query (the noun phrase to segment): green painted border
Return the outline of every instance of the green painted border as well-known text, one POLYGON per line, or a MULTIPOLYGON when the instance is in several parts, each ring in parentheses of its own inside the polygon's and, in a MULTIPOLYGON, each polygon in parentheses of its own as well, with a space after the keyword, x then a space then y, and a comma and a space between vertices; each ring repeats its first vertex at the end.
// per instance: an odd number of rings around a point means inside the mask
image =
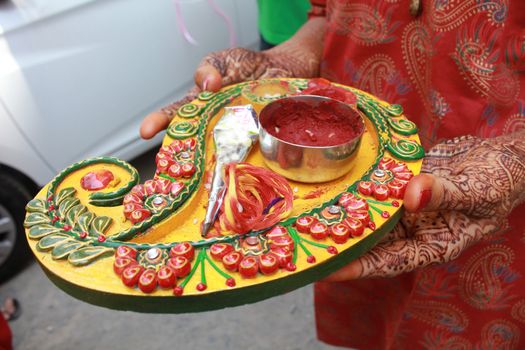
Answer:
POLYGON ((135 296, 109 293, 92 290, 82 287, 65 280, 54 274, 42 265, 43 270, 51 281, 60 289, 76 298, 91 304, 112 309, 148 313, 186 313, 208 311, 252 303, 292 291, 321 279, 364 254, 380 241, 383 236, 390 232, 401 217, 403 208, 394 214, 383 226, 351 247, 322 263, 299 272, 292 273, 282 278, 246 287, 227 289, 214 293, 191 295, 185 295, 178 297, 172 295, 159 297, 153 295, 135 296))

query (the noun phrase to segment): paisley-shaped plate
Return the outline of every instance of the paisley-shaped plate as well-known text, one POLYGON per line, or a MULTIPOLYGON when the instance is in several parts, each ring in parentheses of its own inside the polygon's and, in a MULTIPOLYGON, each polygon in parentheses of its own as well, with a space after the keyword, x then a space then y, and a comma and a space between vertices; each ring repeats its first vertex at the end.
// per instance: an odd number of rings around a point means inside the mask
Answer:
MULTIPOLYGON (((346 176, 328 183, 318 184, 290 183, 295 196, 293 214, 271 230, 240 235, 217 236, 201 239, 199 225, 204 217, 208 194, 206 189, 213 162, 213 142, 210 132, 227 105, 252 104, 257 111, 280 94, 293 94, 307 88, 308 79, 273 79, 242 83, 227 87, 216 93, 202 92, 194 102, 181 107, 169 127, 156 160, 158 172, 155 178, 137 187, 139 180, 136 170, 124 161, 106 157, 90 159, 74 164, 59 174, 28 204, 25 225, 29 243, 38 261, 51 280, 64 291, 82 300, 110 308, 145 312, 172 313, 203 311, 253 302, 290 291, 322 278, 368 251, 393 227, 401 215, 403 186, 411 176, 419 173, 424 153, 419 143, 416 126, 405 118, 401 106, 388 104, 354 88, 339 86, 356 94, 358 107, 365 116, 366 131, 359 147, 355 166, 346 176), (304 223, 311 219, 324 223, 332 231, 342 220, 350 231, 326 236, 300 232, 297 222, 304 223), (252 278, 243 277, 236 266, 237 258, 244 259, 243 271, 256 273, 252 278), (175 163, 181 165, 181 169, 166 170, 175 163)), ((265 166, 256 146, 247 159, 248 163, 265 166)))

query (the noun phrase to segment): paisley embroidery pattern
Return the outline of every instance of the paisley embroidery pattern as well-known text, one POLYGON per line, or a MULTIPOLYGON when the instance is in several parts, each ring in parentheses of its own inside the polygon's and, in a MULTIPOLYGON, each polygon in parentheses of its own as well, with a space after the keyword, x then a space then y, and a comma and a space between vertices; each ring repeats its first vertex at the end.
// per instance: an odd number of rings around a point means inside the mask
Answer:
POLYGON ((391 57, 381 54, 376 54, 364 61, 360 67, 356 68, 351 61, 347 61, 345 65, 345 73, 349 75, 353 85, 378 97, 388 102, 400 104, 405 100, 400 98, 411 90, 408 82, 399 72, 396 68, 394 62, 391 57))
POLYGON ((469 321, 465 313, 452 304, 448 303, 433 301, 414 300, 410 305, 407 314, 434 327, 444 329, 456 333, 462 332, 467 328, 469 321))
POLYGON ((503 128, 503 133, 507 134, 508 133, 512 133, 520 130, 525 128, 525 104, 522 100, 521 102, 520 100, 518 109, 519 109, 518 113, 514 114, 507 118, 503 128))
POLYGON ((497 319, 488 323, 482 328, 481 339, 481 343, 476 347, 481 350, 507 350, 516 349, 518 343, 520 338, 520 331, 517 326, 509 321, 502 319, 497 319))
POLYGON ((498 59, 500 53, 495 44, 501 32, 498 30, 494 30, 490 25, 473 23, 470 27, 466 27, 460 31, 457 38, 454 52, 452 56, 458 68, 460 73, 472 89, 483 96, 487 97, 496 104, 509 105, 518 98, 519 88, 519 82, 510 69, 498 59))
POLYGON ((525 324, 525 299, 521 299, 515 304, 514 305, 511 310, 511 316, 515 319, 525 324))
POLYGON ((452 262, 444 265, 425 269, 422 270, 419 279, 416 291, 416 293, 425 297, 430 297, 444 299, 453 298, 456 294, 456 288, 458 266, 452 262))
POLYGON ((409 74, 410 79, 415 86, 419 94, 427 115, 427 117, 422 119, 420 136, 424 137, 426 142, 434 143, 435 139, 435 133, 441 122, 444 116, 450 109, 444 99, 438 92, 431 89, 431 58, 434 54, 433 45, 434 44, 427 27, 421 21, 414 21, 407 25, 403 31, 402 40, 402 50, 403 58, 409 74))
POLYGON ((434 90, 433 90, 429 92, 432 111, 432 115, 434 115, 441 119, 448 113, 450 112, 450 106, 445 100, 443 96, 438 92, 434 90))
POLYGON ((472 344, 466 339, 460 336, 456 335, 451 335, 441 330, 435 330, 431 331, 425 331, 422 339, 419 343, 422 347, 422 349, 429 350, 441 350, 445 349, 450 350, 469 350, 473 349, 472 344))
POLYGON ((501 26, 508 16, 508 0, 434 0, 431 10, 431 20, 435 29, 440 32, 449 31, 463 24, 469 18, 480 12, 486 13, 490 23, 501 26))
POLYGON ((389 5, 384 2, 376 0, 373 4, 360 4, 352 2, 342 1, 338 1, 334 3, 333 12, 337 12, 337 17, 331 18, 329 30, 334 31, 336 34, 348 37, 355 42, 361 45, 368 46, 391 42, 395 40, 394 32, 399 26, 400 22, 392 22, 391 18, 393 13, 397 7, 396 5, 389 5))
POLYGON ((514 297, 509 295, 510 283, 518 277, 508 267, 514 259, 514 253, 509 247, 502 245, 493 245, 485 248, 474 255, 465 263, 459 277, 459 283, 460 295, 463 300, 474 308, 486 310, 496 310, 511 306, 508 303, 514 297))

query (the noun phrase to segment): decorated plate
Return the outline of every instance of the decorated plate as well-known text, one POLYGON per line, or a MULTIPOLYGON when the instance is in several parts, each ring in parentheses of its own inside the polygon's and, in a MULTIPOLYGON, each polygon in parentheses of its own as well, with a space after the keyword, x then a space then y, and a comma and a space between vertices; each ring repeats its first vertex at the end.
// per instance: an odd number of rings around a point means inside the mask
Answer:
MULTIPOLYGON (((203 311, 254 302, 293 290, 324 277, 371 249, 395 224, 401 216, 404 188, 411 177, 419 173, 424 153, 419 143, 416 126, 405 118, 401 106, 388 104, 354 88, 336 85, 355 94, 358 107, 364 116, 366 129, 358 149, 356 164, 348 174, 336 180, 320 184, 307 184, 289 181, 293 194, 293 209, 291 215, 269 229, 243 234, 212 232, 205 238, 201 238, 200 225, 205 215, 214 157, 214 146, 211 131, 224 112, 224 106, 252 104, 257 112, 273 99, 299 93, 308 87, 308 79, 273 79, 242 83, 227 87, 216 93, 202 92, 195 101, 181 107, 168 128, 161 148, 156 158, 157 170, 155 177, 140 184, 137 171, 125 161, 107 157, 89 159, 72 165, 59 174, 28 204, 25 224, 28 241, 38 261, 48 276, 60 288, 83 301, 111 308, 144 312, 175 313, 203 311)), ((266 166, 256 145, 245 161, 260 168, 266 166)))

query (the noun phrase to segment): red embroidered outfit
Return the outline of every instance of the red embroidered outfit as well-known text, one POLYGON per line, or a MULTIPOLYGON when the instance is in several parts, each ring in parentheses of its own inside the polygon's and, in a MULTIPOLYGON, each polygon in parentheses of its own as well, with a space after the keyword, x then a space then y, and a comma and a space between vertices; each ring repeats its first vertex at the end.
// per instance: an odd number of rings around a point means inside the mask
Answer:
MULTIPOLYGON (((403 105, 406 115, 419 125, 422 143, 428 148, 444 139, 467 134, 488 137, 509 133, 525 127, 525 0, 422 0, 422 12, 416 18, 409 13, 409 0, 312 0, 312 15, 326 15, 327 27, 321 71, 322 77, 367 91, 389 102, 403 105)), ((378 278, 339 283, 318 283, 315 287, 316 314, 319 339, 332 344, 367 349, 525 349, 525 295, 525 204, 512 211, 507 228, 468 249, 457 259, 449 263, 422 269, 393 278, 378 278)))

